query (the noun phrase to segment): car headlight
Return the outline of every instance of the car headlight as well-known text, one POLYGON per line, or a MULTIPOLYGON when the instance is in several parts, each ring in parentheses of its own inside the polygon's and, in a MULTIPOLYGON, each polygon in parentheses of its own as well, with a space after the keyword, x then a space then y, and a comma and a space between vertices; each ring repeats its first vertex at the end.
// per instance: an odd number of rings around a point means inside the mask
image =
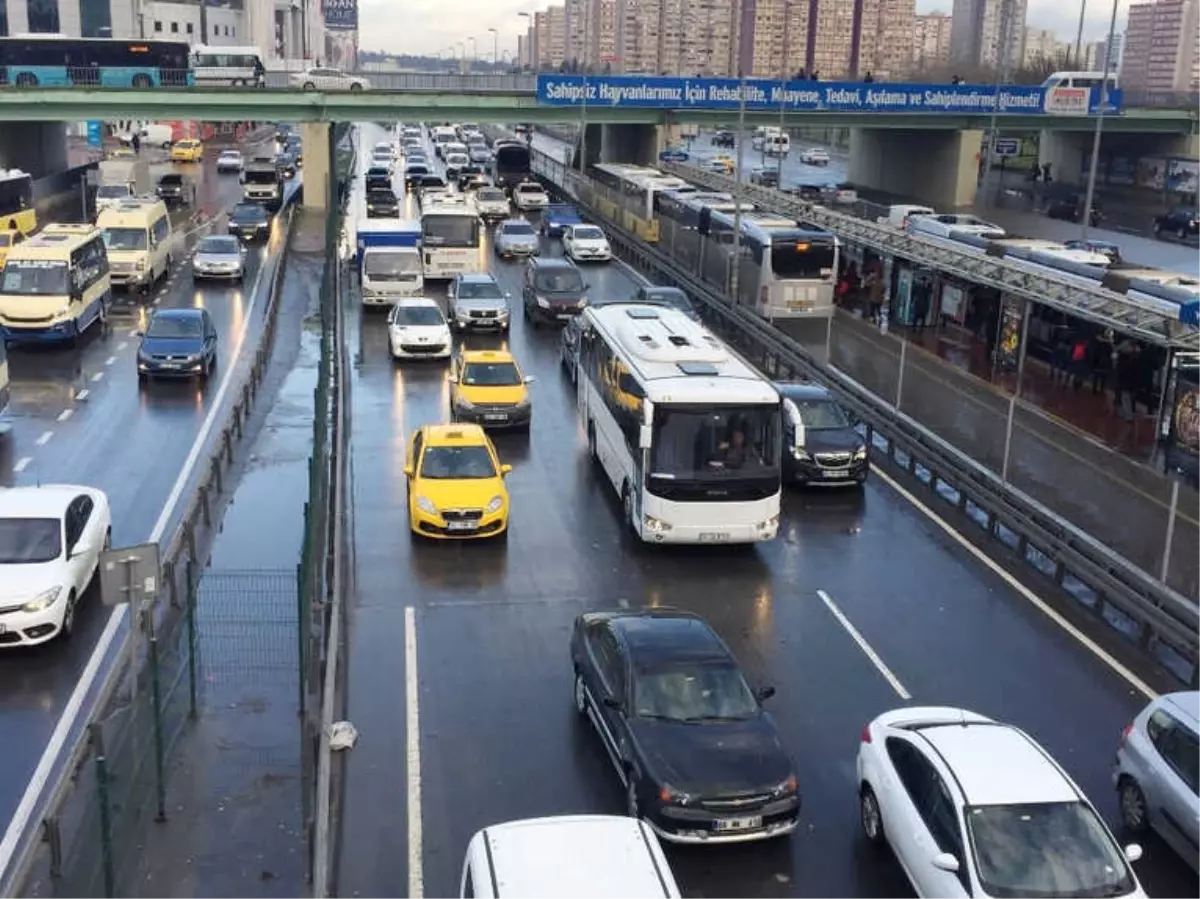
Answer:
POLYGON ((853 459, 857 461, 860 461, 866 458, 868 454, 867 446, 860 446, 854 453, 853 459))
POLYGON ((454 400, 456 406, 461 409, 466 410, 473 409, 475 404, 460 396, 454 400))
POLYGON ((544 297, 539 295, 536 298, 537 305, 541 308, 548 309, 550 304, 548 300, 544 297))
POLYGON ((486 513, 491 514, 497 512, 503 507, 503 497, 499 496, 494 496, 488 503, 486 507, 486 513))
POLYGON ((811 461, 811 456, 806 450, 797 447, 793 451, 794 458, 803 461, 811 461))
POLYGON ((793 774, 771 790, 773 797, 791 796, 798 792, 798 778, 793 774))
POLYGON ((144 260, 138 260, 135 265, 136 270, 141 271, 145 270, 146 264, 144 260))
POLYGON ((435 515, 439 513, 436 506, 431 500, 424 496, 418 495, 416 499, 417 507, 428 514, 435 515))
POLYGON ((202 357, 202 353, 192 353, 187 356, 187 361, 190 363, 195 363, 200 361, 202 357))
POLYGON ((33 613, 44 611, 50 607, 56 602, 62 591, 62 586, 55 586, 44 591, 32 600, 22 605, 22 611, 33 613))
POLYGON ((689 804, 693 797, 689 794, 677 789, 666 783, 662 783, 659 792, 659 800, 664 803, 683 805, 689 804))
POLYGON ((581 309, 585 308, 588 304, 589 300, 585 295, 576 304, 577 308, 581 309))

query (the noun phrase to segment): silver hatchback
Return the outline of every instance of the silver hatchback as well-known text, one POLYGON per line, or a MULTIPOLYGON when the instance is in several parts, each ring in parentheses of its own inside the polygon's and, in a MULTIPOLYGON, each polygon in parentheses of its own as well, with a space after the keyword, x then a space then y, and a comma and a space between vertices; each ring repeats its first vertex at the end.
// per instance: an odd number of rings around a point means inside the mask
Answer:
POLYGON ((1200 801, 1197 782, 1200 751, 1200 691, 1165 694, 1146 707, 1123 731, 1113 776, 1118 793, 1122 824, 1131 832, 1143 832, 1151 828, 1195 869, 1198 865, 1198 846, 1200 842, 1200 801))
POLYGON ((506 259, 519 256, 526 257, 540 253, 540 245, 538 236, 532 225, 521 219, 510 219, 500 223, 495 230, 493 242, 495 254, 506 259))

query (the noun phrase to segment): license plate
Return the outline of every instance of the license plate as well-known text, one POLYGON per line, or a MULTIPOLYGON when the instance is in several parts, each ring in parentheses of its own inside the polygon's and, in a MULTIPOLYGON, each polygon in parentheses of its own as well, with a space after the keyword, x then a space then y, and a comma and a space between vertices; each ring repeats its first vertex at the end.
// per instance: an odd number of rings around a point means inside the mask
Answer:
POLYGON ((566 321, 571 320, 574 316, 570 314, 560 314, 556 317, 561 321, 566 321))
POLYGON ((477 522, 471 521, 451 521, 447 523, 447 531, 468 531, 477 529, 478 525, 477 522))
POLYGON ((823 472, 823 476, 827 478, 838 479, 842 479, 849 478, 851 473, 847 470, 828 470, 823 472))
POLYGON ((487 421, 494 421, 498 422, 503 421, 507 421, 509 417, 505 414, 486 414, 483 418, 487 421))
POLYGON ((164 363, 160 366, 166 370, 175 370, 180 368, 180 364, 170 363, 164 363))
POLYGON ((790 310, 811 310, 814 304, 810 301, 790 301, 786 304, 790 310))
POLYGON ((714 830, 718 832, 727 832, 753 830, 762 828, 762 816, 752 816, 748 817, 723 819, 714 822, 714 830))
POLYGON ((730 535, 726 532, 701 532, 699 535, 700 542, 724 542, 730 540, 730 535))

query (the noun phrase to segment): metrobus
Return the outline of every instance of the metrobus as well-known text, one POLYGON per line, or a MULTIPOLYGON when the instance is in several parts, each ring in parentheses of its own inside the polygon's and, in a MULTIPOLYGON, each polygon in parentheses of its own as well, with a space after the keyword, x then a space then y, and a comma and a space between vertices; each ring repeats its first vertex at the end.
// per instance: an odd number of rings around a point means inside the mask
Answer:
MULTIPOLYGON (((661 194, 658 199, 660 242, 660 249, 683 264, 689 271, 697 272, 701 271, 705 241, 699 234, 700 214, 701 209, 734 213, 738 207, 732 194, 726 192, 706 191, 679 192, 670 191, 661 194)), ((754 211, 756 207, 743 201, 740 205, 743 213, 754 211)))
POLYGON ((422 209, 421 224, 425 280, 448 280, 461 273, 486 272, 487 266, 482 241, 482 230, 477 208, 464 195, 440 197, 430 205, 422 209))
POLYGON ((31 175, 19 169, 4 170, 0 168, 0 229, 6 232, 17 231, 24 235, 31 235, 37 228, 36 210, 33 198, 33 184, 31 175))
POLYGON ((659 238, 658 210, 660 197, 666 192, 683 193, 696 191, 695 187, 683 179, 663 173, 656 169, 634 165, 603 163, 591 167, 589 173, 595 182, 607 189, 607 204, 619 211, 610 216, 604 200, 598 204, 600 213, 611 218, 649 242, 656 242, 659 238))
POLYGON ((76 38, 42 35, 0 38, 0 86, 35 87, 68 87, 72 86, 142 88, 165 86, 191 86, 195 83, 189 65, 188 43, 163 41, 108 38, 76 38))
POLYGON ((702 326, 677 309, 625 303, 586 308, 581 314, 576 376, 578 413, 586 431, 589 452, 620 496, 626 525, 640 540, 652 543, 754 543, 772 540, 778 532, 781 491, 781 401, 775 387, 702 326))

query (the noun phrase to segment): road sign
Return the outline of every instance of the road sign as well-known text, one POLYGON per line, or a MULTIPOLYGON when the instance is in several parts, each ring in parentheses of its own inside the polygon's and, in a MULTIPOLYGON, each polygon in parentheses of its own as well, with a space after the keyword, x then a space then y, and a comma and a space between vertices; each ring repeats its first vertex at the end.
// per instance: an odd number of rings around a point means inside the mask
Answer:
POLYGON ((153 600, 158 595, 160 580, 160 561, 158 543, 149 543, 141 545, 108 550, 101 553, 99 561, 101 596, 103 604, 113 606, 136 601, 140 603, 153 600))
POLYGON ((667 149, 659 154, 659 161, 670 163, 680 163, 687 162, 690 157, 686 151, 679 149, 667 149))
POLYGON ((1021 139, 1017 138, 995 138, 993 145, 993 154, 997 157, 1015 157, 1020 155, 1021 147, 1021 139))
POLYGON ((99 120, 89 120, 87 123, 87 142, 89 147, 101 148, 103 141, 103 122, 99 120))

